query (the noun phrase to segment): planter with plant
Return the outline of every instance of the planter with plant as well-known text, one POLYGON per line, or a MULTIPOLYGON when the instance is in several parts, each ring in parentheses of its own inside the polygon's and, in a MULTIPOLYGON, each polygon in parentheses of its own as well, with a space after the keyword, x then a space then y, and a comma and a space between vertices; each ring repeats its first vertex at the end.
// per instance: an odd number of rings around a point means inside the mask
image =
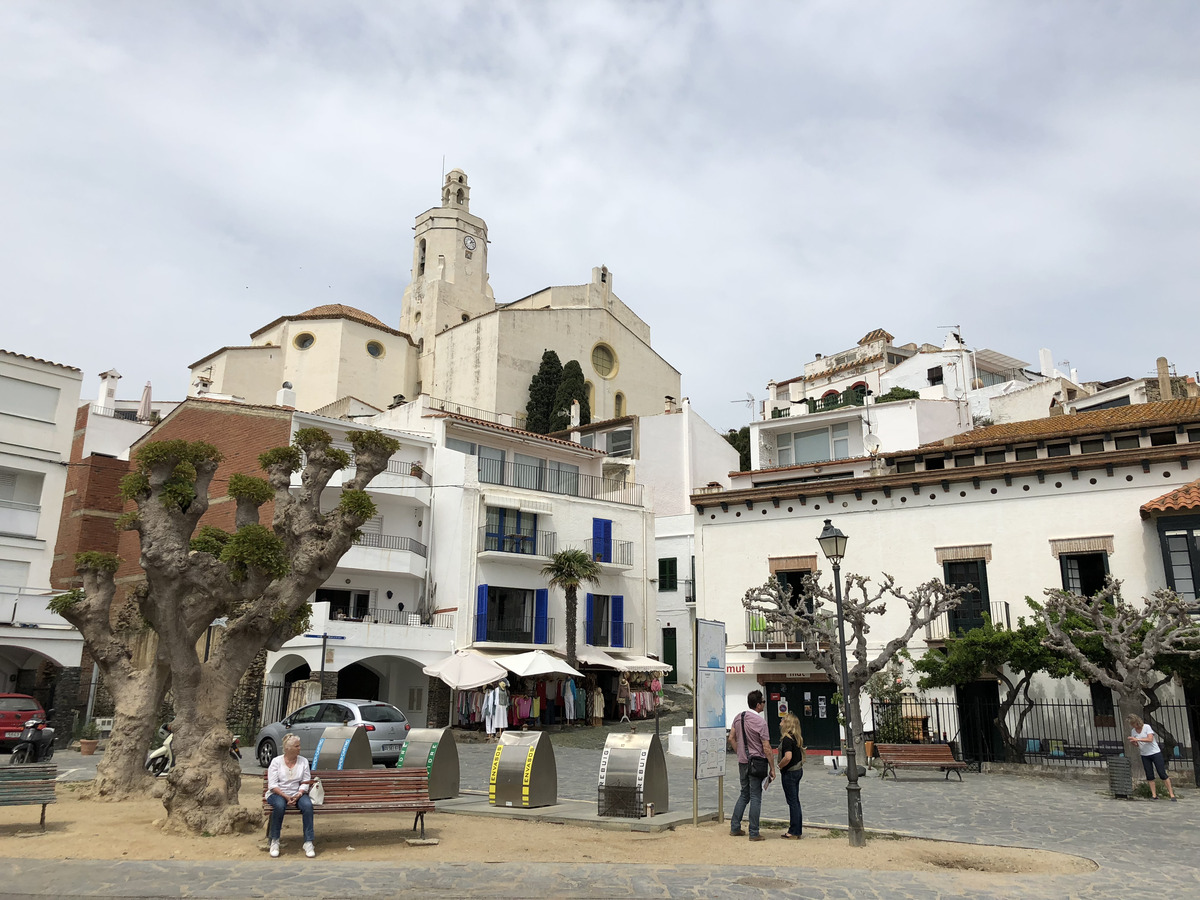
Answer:
POLYGON ((80 751, 82 755, 93 755, 98 747, 100 734, 99 729, 94 719, 89 719, 80 729, 78 734, 80 745, 80 751))

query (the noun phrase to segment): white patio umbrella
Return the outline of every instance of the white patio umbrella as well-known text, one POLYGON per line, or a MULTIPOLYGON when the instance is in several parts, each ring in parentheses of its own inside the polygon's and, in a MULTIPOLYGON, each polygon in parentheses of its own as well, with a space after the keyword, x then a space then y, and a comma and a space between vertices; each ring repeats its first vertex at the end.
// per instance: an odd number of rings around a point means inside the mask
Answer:
POLYGON ((535 650, 527 652, 508 656, 497 657, 495 661, 513 673, 525 677, 543 675, 558 674, 579 677, 583 677, 582 673, 578 671, 563 660, 541 650, 535 650))
POLYGON ((507 673, 506 669, 489 659, 468 650, 457 650, 454 654, 441 661, 424 668, 423 673, 438 678, 452 688, 461 690, 480 687, 504 678, 507 673))
POLYGON ((152 414, 151 386, 151 382, 148 381, 144 388, 136 414, 137 420, 141 422, 149 422, 152 414))

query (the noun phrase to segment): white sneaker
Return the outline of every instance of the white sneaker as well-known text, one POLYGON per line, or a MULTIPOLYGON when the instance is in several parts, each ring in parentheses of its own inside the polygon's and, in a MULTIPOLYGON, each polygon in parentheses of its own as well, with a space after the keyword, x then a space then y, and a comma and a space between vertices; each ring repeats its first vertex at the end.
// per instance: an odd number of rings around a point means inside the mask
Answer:
POLYGON ((305 854, 308 858, 314 858, 316 854, 314 846, 312 842, 304 842, 303 847, 305 854))
POLYGON ((279 841, 271 841, 270 845, 269 854, 270 857, 275 858, 279 857, 280 853, 280 845, 279 841))

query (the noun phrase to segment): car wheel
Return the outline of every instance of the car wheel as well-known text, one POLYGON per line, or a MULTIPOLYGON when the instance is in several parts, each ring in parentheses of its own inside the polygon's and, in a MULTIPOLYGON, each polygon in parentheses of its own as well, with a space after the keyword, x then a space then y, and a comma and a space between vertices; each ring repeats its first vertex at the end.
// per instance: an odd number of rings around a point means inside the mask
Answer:
POLYGON ((28 746, 18 748, 12 752, 9 762, 10 765, 22 765, 31 762, 31 750, 28 746))
POLYGON ((278 755, 275 743, 273 739, 267 738, 260 743, 257 750, 257 758, 260 765, 264 768, 268 768, 272 760, 278 755))

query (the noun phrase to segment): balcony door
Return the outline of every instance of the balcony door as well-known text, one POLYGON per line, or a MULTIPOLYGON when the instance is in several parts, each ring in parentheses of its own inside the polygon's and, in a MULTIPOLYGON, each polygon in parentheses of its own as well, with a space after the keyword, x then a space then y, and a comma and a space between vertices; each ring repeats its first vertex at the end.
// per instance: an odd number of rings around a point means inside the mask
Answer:
POLYGON ((989 612, 989 601, 985 561, 981 558, 971 560, 947 560, 944 564, 944 582, 949 587, 971 587, 959 607, 949 612, 950 633, 955 634, 983 626, 985 613, 989 612))

